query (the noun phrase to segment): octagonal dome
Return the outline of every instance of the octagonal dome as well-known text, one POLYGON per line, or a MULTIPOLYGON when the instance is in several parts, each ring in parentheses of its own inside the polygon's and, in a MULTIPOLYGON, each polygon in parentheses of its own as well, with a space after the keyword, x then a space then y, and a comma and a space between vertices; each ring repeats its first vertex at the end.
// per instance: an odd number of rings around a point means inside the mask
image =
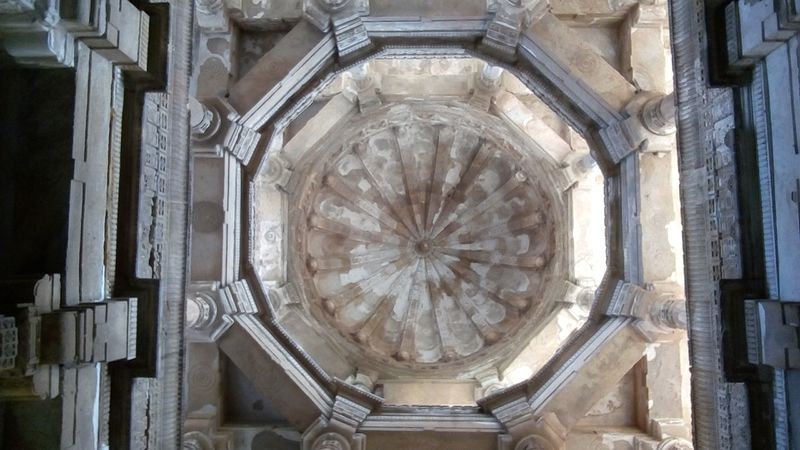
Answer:
POLYGON ((355 120, 325 141, 300 164, 298 189, 291 203, 293 279, 301 288, 303 305, 323 324, 335 331, 330 335, 353 356, 407 368, 439 367, 469 358, 487 359, 503 353, 492 348, 534 328, 553 308, 554 297, 548 294, 548 282, 564 269, 563 254, 557 254, 557 233, 563 233, 563 223, 557 212, 560 201, 553 188, 553 166, 512 138, 503 124, 497 119, 457 105, 400 104, 355 120))

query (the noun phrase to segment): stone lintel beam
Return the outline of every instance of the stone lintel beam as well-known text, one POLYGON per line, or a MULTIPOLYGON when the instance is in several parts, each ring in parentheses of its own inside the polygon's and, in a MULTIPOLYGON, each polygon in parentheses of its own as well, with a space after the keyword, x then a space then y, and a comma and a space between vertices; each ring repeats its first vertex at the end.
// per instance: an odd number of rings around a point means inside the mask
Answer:
POLYGON ((663 295, 628 282, 618 281, 611 299, 608 310, 608 315, 629 317, 637 319, 635 326, 647 340, 657 341, 665 338, 669 340, 678 336, 675 332, 687 328, 686 300, 663 295))
POLYGON ((667 77, 669 65, 669 54, 664 45, 665 39, 665 30, 668 29, 667 4, 664 2, 651 4, 636 3, 629 11, 620 28, 623 50, 621 57, 621 69, 627 79, 639 89, 644 91, 665 92, 669 89, 669 81, 667 77))
POLYGON ((329 417, 333 409, 333 398, 326 388, 319 384, 316 380, 292 354, 288 352, 254 315, 246 314, 235 316, 233 325, 218 340, 219 347, 247 377, 254 385, 278 410, 297 429, 307 429, 321 416, 329 417))
POLYGON ((519 384, 479 400, 480 405, 491 412, 516 440, 533 433, 546 435, 554 445, 563 440, 576 423, 605 395, 609 392, 642 357, 646 349, 646 344, 631 325, 631 319, 612 318, 593 328, 591 337, 567 350, 569 352, 561 357, 563 365, 545 379, 534 377, 526 384, 519 384))
POLYGON ((594 49, 572 30, 549 12, 524 31, 525 35, 542 47, 548 54, 561 60, 566 66, 574 77, 588 86, 616 111, 622 111, 635 95, 636 88, 621 74, 598 54, 594 49))
POLYGON ((489 23, 484 37, 481 42, 480 46, 483 51, 503 61, 512 62, 516 60, 517 48, 522 30, 528 27, 547 13, 549 6, 548 0, 499 0, 496 4, 496 13, 489 23))
POLYGON ((555 414, 564 428, 569 431, 603 396, 607 394, 632 367, 640 360, 646 349, 646 345, 637 334, 636 330, 625 320, 614 319, 608 322, 597 331, 596 335, 581 348, 574 359, 537 390, 530 398, 531 407, 536 415, 543 415, 550 412, 555 414))
POLYGON ((538 117, 524 104, 512 94, 504 91, 495 96, 494 106, 496 114, 533 141, 548 155, 557 163, 561 163, 573 152, 569 144, 557 133, 538 117))
POLYGON ((335 129, 341 123, 349 119, 356 111, 356 106, 343 95, 339 94, 330 99, 320 111, 299 130, 283 147, 280 153, 291 168, 301 160, 308 150, 314 148, 327 133, 335 129))
POLYGON ((668 342, 662 342, 649 348, 646 356, 637 368, 637 400, 640 412, 637 426, 652 436, 658 439, 668 436, 691 438, 691 426, 687 420, 690 414, 689 393, 689 380, 688 355, 685 341, 677 340, 668 342))
POLYGON ((228 99, 233 108, 243 116, 242 124, 254 130, 261 129, 273 116, 287 99, 316 77, 323 68, 332 63, 337 44, 331 35, 322 32, 308 21, 300 21, 230 89, 228 99))

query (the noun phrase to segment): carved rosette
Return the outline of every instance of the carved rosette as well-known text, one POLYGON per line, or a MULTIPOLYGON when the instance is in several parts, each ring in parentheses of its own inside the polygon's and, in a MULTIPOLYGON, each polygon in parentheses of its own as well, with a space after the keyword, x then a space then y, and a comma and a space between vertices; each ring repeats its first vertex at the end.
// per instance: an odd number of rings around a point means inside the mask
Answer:
POLYGON ((693 450, 693 446, 692 443, 684 439, 672 437, 662 440, 656 448, 656 450, 693 450))
POLYGON ((319 436, 314 442, 311 450, 350 450, 351 447, 347 439, 343 436, 337 433, 331 432, 326 432, 319 436))
POLYGON ((537 435, 531 435, 526 437, 519 441, 515 447, 515 450, 556 450, 545 438, 537 435))
POLYGON ((339 144, 326 158, 317 158, 314 168, 306 172, 296 201, 304 215, 293 227, 295 247, 294 264, 312 314, 331 327, 358 354, 393 365, 416 368, 455 362, 477 354, 486 355, 491 347, 513 335, 550 308, 544 298, 551 262, 555 254, 555 224, 551 216, 553 200, 537 176, 533 176, 523 156, 498 138, 461 118, 411 113, 399 120, 377 121, 339 144))

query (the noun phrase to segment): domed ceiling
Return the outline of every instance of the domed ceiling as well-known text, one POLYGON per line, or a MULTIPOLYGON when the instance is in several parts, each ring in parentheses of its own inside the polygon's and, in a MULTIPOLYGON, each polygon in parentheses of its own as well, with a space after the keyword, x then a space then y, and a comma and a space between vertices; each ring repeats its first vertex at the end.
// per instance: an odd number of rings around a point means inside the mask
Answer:
POLYGON ((563 232, 554 203, 559 203, 546 172, 553 169, 528 149, 521 149, 506 127, 496 119, 461 106, 411 105, 392 106, 352 122, 345 130, 338 132, 307 157, 296 197, 291 200, 293 279, 302 287, 304 304, 317 320, 336 331, 331 335, 350 353, 386 364, 409 368, 439 367, 468 358, 481 359, 499 354, 492 349, 537 325, 553 308, 553 299, 547 296, 547 285, 564 265, 558 261, 556 232, 563 232))

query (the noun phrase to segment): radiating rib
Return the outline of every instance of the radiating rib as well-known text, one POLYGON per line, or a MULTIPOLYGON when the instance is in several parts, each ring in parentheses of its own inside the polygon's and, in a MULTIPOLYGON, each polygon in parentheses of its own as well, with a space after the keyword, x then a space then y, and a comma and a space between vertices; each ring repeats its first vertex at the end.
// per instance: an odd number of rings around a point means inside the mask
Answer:
POLYGON ((441 143, 442 126, 434 126, 434 135, 430 177, 427 183, 424 208, 424 218, 423 227, 426 231, 425 235, 427 238, 427 230, 430 230, 431 226, 432 216, 431 208, 432 202, 432 195, 434 183, 434 178, 438 167, 437 160, 441 143))
POLYGON ((350 254, 344 255, 340 254, 326 255, 317 259, 318 271, 326 271, 348 269, 369 264, 377 266, 383 266, 383 263, 388 263, 400 259, 403 255, 404 251, 395 249, 380 251, 374 251, 364 254, 350 254))
MULTIPOLYGON (((408 226, 401 222, 396 221, 374 203, 365 200, 348 186, 343 183, 337 178, 332 177, 326 180, 329 188, 333 192, 349 203, 355 206, 370 216, 384 224, 392 229, 396 232, 410 239, 414 239, 413 235, 408 226)), ((390 207, 392 205, 387 203, 390 207)))
POLYGON ((442 227, 441 223, 447 220, 448 214, 452 213, 456 208, 466 200, 465 194, 468 189, 469 184, 473 182, 482 169, 484 169, 486 164, 490 160, 492 152, 492 147, 480 138, 478 145, 478 149, 474 154, 468 165, 461 175, 457 183, 450 189, 442 207, 435 218, 433 227, 430 229, 431 236, 435 236, 442 227))
POLYGON ((447 248, 441 248, 440 252, 462 259, 466 259, 470 261, 485 263, 492 265, 499 265, 532 269, 542 269, 543 259, 541 256, 507 256, 495 251, 494 252, 483 250, 466 250, 447 248))
POLYGON ((414 358, 415 352, 415 341, 414 330, 416 325, 419 312, 419 303, 418 284, 423 281, 421 275, 420 265, 418 264, 413 276, 413 281, 408 292, 407 308, 404 314, 401 324, 403 328, 401 334, 399 341, 396 347, 396 352, 398 355, 406 351, 410 358, 414 358))
POLYGON ((439 347, 443 352, 445 348, 443 336, 443 330, 449 330, 447 320, 439 315, 437 311, 437 304, 434 303, 433 299, 435 290, 431 288, 431 277, 427 267, 429 263, 427 258, 422 260, 423 267, 425 274, 425 288, 428 294, 429 301, 431 302, 431 308, 434 320, 436 324, 436 331, 439 347))
POLYGON ((345 239, 357 242, 384 244, 399 247, 407 245, 406 240, 395 235, 386 233, 382 234, 357 229, 345 224, 331 220, 319 214, 315 214, 309 217, 308 223, 311 229, 315 229, 323 232, 326 234, 332 234, 341 236, 345 239))
POLYGON ((447 268, 445 264, 437 258, 431 258, 432 265, 440 282, 444 283, 453 294, 454 303, 458 306, 479 332, 484 338, 491 333, 497 333, 495 329, 489 322, 482 311, 475 306, 463 292, 460 286, 455 282, 454 278, 446 277, 442 275, 443 271, 449 271, 455 278, 455 274, 447 268))
POLYGON ((381 296, 380 299, 370 315, 369 315, 361 322, 358 333, 362 333, 367 338, 372 335, 376 328, 384 321, 388 318, 388 314, 395 302, 388 301, 394 293, 403 291, 394 289, 398 284, 398 282, 403 282, 409 285, 412 281, 411 275, 416 271, 419 261, 414 264, 410 264, 404 267, 397 276, 391 283, 387 293, 381 296))
POLYGON ((374 175, 367 165, 362 156, 357 151, 355 155, 360 162, 365 172, 366 177, 371 186, 375 189, 391 211, 393 212, 396 219, 401 222, 411 237, 412 236, 417 237, 414 230, 415 228, 409 221, 405 214, 397 210, 398 204, 396 200, 394 201, 390 199, 388 194, 382 190, 374 175))
POLYGON ((533 214, 507 222, 497 223, 490 223, 482 228, 472 229, 468 226, 461 228, 466 228, 470 230, 463 234, 450 233, 441 241, 442 245, 449 244, 453 245, 458 244, 465 244, 480 241, 485 241, 504 236, 533 229, 540 227, 543 219, 533 214))
POLYGON ((444 221, 436 226, 436 230, 440 230, 431 235, 434 239, 440 234, 448 235, 463 227, 475 218, 479 216, 492 207, 500 200, 504 198, 518 188, 523 185, 516 177, 512 176, 497 190, 477 205, 470 209, 460 216, 458 222, 454 222, 453 219, 444 221))
POLYGON ((425 193, 419 191, 419 186, 418 177, 413 163, 408 159, 412 157, 409 152, 402 150, 399 141, 396 128, 392 128, 396 150, 401 164, 406 197, 408 205, 412 212, 418 236, 422 235, 424 230, 423 217, 423 212, 419 209, 424 208, 424 197, 425 193), (410 180, 417 182, 415 186, 411 186, 410 180))
POLYGON ((348 283, 340 290, 333 295, 328 297, 337 305, 346 305, 357 299, 366 292, 369 292, 375 286, 383 280, 393 276, 397 276, 401 271, 402 268, 409 264, 408 258, 400 258, 396 262, 376 267, 378 270, 370 273, 370 275, 355 282, 348 283))
MULTIPOLYGON (((450 190, 445 191, 447 183, 447 177, 449 170, 457 167, 454 163, 453 154, 457 149, 456 145, 462 145, 462 141, 466 139, 464 136, 467 132, 460 128, 453 133, 451 139, 442 141, 440 133, 440 139, 437 148, 434 176, 431 185, 431 200, 428 207, 427 231, 431 229, 444 205, 447 200, 446 196, 450 190)), ((458 170, 460 176, 463 170, 458 170)), ((473 154, 470 159, 475 155, 473 154)))
POLYGON ((489 299, 502 305, 507 305, 517 309, 523 309, 522 305, 518 304, 519 296, 510 297, 502 292, 501 287, 496 283, 487 277, 480 275, 470 268, 467 263, 460 261, 457 263, 448 265, 448 268, 452 270, 458 277, 463 279, 475 287, 486 293, 489 299))

